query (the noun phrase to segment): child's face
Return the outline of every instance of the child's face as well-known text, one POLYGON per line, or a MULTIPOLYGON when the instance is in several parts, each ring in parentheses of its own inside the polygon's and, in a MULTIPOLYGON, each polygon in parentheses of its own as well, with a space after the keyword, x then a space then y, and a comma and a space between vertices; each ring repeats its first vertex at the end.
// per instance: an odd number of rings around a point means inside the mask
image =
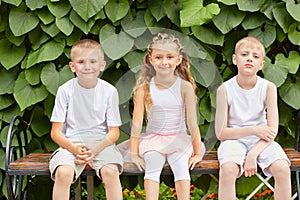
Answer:
POLYGON ((100 73, 100 71, 104 70, 105 64, 106 64, 103 58, 103 56, 99 50, 100 49, 81 48, 77 48, 79 49, 74 50, 72 61, 69 63, 71 68, 72 72, 76 73, 77 76, 80 84, 84 87, 87 83, 89 85, 97 82, 97 79, 100 73))
POLYGON ((168 43, 164 43, 166 44, 157 44, 153 45, 153 46, 149 59, 155 70, 157 75, 160 74, 174 74, 176 67, 180 64, 182 60, 182 56, 178 54, 178 48, 176 45, 168 43))
POLYGON ((251 42, 246 42, 242 44, 241 44, 234 55, 233 56, 233 62, 238 68, 239 73, 244 73, 253 75, 263 68, 265 62, 264 61, 264 51, 263 47, 259 44, 251 42))

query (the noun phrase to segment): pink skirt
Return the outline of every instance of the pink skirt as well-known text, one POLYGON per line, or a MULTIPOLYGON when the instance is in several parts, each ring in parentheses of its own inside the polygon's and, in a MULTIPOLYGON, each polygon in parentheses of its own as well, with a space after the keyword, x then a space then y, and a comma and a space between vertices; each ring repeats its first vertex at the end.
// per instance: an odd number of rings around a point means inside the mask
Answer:
MULTIPOLYGON (((159 152, 163 154, 171 154, 175 152, 178 152, 187 154, 192 157, 193 152, 193 148, 191 138, 192 137, 185 132, 179 132, 181 133, 167 134, 149 133, 141 134, 139 148, 139 153, 141 157, 147 152, 151 151, 155 151, 159 152)), ((125 162, 129 162, 131 161, 130 156, 130 142, 131 141, 127 140, 117 145, 120 151, 123 156, 125 162)))

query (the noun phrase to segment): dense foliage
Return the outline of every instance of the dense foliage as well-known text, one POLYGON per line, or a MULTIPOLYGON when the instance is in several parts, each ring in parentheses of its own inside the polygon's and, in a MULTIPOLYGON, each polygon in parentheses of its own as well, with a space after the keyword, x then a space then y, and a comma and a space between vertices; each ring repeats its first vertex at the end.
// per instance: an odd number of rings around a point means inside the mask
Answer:
MULTIPOLYGON (((264 43, 267 52, 266 63, 260 75, 275 83, 278 88, 278 101, 280 113, 280 127, 277 139, 282 146, 287 147, 293 146, 295 117, 300 105, 299 53, 300 39, 300 0, 180 0, 91 0, 87 1, 67 0, 0 0, 0 125, 1 129, 0 138, 0 158, 4 159, 8 125, 13 115, 22 115, 28 123, 31 136, 30 151, 35 152, 52 151, 57 147, 51 140, 49 136, 50 124, 49 120, 58 86, 74 76, 68 68, 70 47, 81 38, 91 38, 101 42, 106 55, 107 68, 101 77, 116 86, 120 96, 120 105, 123 123, 122 130, 127 133, 130 127, 132 100, 132 88, 135 83, 146 48, 153 35, 159 32, 169 32, 180 38, 190 58, 192 71, 198 86, 199 110, 199 125, 208 149, 217 148, 217 142, 213 130, 215 99, 215 90, 220 83, 236 74, 236 70, 231 60, 235 42, 240 38, 247 35, 253 35, 259 38, 264 43)), ((209 177, 196 177, 192 179, 197 186, 208 189, 212 184, 209 177)), ((4 162, 0 162, 0 184, 2 188, 0 192, 0 197, 6 195, 4 172, 4 162)), ((247 191, 249 179, 245 180, 241 179, 237 190, 242 193, 247 191)), ((138 180, 130 180, 123 177, 123 183, 130 188, 134 187, 138 180)), ((123 134, 120 141, 127 137, 123 134)))

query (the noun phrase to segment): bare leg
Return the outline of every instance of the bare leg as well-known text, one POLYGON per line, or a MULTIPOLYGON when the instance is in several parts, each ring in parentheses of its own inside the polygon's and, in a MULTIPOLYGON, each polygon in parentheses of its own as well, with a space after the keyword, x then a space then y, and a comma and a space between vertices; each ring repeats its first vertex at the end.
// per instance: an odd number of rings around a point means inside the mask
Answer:
POLYGON ((188 180, 180 180, 175 182, 175 186, 178 199, 179 200, 189 200, 190 198, 190 181, 188 180))
POLYGON ((71 166, 65 165, 64 165, 57 167, 57 168, 55 172, 55 180, 53 188, 53 200, 69 200, 70 196, 70 187, 74 179, 74 170, 71 166))
POLYGON ((102 167, 100 171, 102 179, 105 185, 106 194, 106 198, 109 200, 122 200, 122 189, 121 184, 119 178, 119 174, 118 167, 115 165, 110 164, 103 167, 102 167))
POLYGON ((271 164, 269 168, 269 169, 273 176, 275 181, 274 194, 275 200, 290 200, 291 198, 291 186, 290 169, 288 164, 287 161, 283 160, 278 160, 271 164))
POLYGON ((159 196, 159 188, 160 184, 157 182, 149 179, 145 179, 144 182, 145 191, 146 195, 146 200, 158 200, 159 196))
POLYGON ((236 198, 236 194, 235 185, 236 179, 240 169, 238 165, 232 162, 226 162, 228 163, 224 163, 220 168, 219 183, 219 190, 218 199, 221 200, 235 200, 236 198))

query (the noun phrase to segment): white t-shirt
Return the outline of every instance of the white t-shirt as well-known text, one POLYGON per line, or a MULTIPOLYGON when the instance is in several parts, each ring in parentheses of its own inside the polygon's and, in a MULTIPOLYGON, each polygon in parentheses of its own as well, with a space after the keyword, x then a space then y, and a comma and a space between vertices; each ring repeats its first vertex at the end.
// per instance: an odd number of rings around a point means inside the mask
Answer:
POLYGON ((115 87, 103 80, 99 79, 96 87, 89 89, 84 88, 79 85, 77 78, 73 78, 61 86, 58 89, 51 118, 51 122, 65 122, 65 129, 64 131, 67 138, 72 139, 80 139, 80 141, 95 140, 101 139, 108 133, 108 126, 120 126, 121 122, 119 110, 119 100, 118 93, 115 87))

